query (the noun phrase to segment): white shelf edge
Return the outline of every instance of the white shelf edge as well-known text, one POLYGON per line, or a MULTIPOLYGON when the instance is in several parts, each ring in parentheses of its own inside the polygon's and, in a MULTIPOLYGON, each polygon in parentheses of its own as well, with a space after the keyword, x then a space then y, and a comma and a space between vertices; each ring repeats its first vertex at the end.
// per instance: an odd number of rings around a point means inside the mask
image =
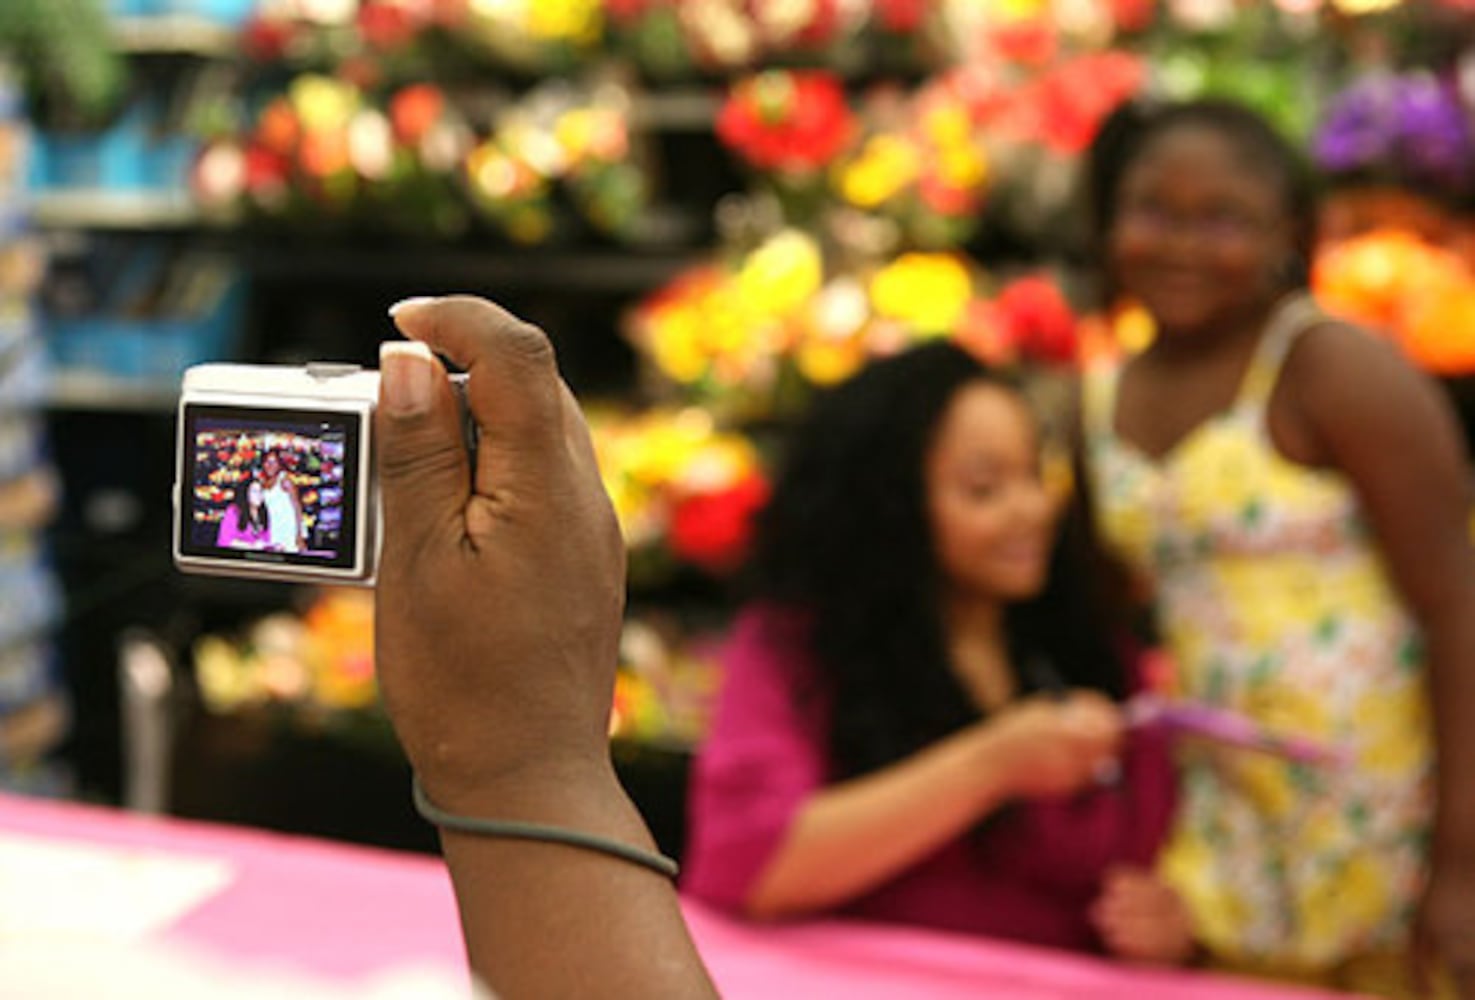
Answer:
POLYGON ((201 18, 188 15, 152 15, 114 18, 112 22, 112 36, 117 47, 122 51, 132 53, 167 53, 223 56, 232 54, 239 44, 239 29, 201 18))
POLYGON ((196 224, 200 218, 199 210, 187 194, 172 192, 81 190, 33 194, 28 203, 33 224, 40 227, 125 228, 182 227, 196 224))
POLYGON ((157 378, 133 379, 93 372, 55 371, 50 376, 45 398, 48 406, 57 409, 100 411, 159 412, 171 411, 178 403, 179 387, 176 382, 157 378))

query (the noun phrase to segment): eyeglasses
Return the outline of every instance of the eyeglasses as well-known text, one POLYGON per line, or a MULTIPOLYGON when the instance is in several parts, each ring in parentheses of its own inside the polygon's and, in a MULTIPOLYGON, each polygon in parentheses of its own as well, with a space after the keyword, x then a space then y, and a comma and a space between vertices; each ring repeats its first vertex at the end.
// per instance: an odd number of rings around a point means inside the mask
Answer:
POLYGON ((1194 213, 1176 212, 1152 201, 1128 201, 1119 208, 1114 224, 1115 228, 1129 232, 1138 237, 1167 238, 1181 231, 1215 242, 1246 241, 1258 237, 1270 228, 1271 222, 1235 206, 1218 206, 1194 213))

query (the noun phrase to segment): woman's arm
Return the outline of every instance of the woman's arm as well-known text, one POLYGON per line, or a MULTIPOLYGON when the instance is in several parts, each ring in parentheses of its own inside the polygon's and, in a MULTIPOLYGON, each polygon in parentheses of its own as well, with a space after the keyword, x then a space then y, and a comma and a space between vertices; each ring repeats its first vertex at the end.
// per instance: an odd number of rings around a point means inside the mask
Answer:
POLYGON ((776 917, 832 908, 877 887, 953 839, 1012 797, 1070 794, 1092 781, 1101 764, 1115 755, 1121 738, 1120 718, 1111 703, 1097 694, 1078 694, 1063 702, 1031 699, 972 726, 882 770, 832 786, 814 796, 800 811, 748 897, 747 910, 755 917, 776 917))
POLYGON ((1284 383, 1312 432, 1311 448, 1351 478, 1366 509, 1393 578, 1425 635, 1437 751, 1437 811, 1432 847, 1432 879, 1420 916, 1421 945, 1435 947, 1463 983, 1464 995, 1475 996, 1475 751, 1475 554, 1470 543, 1471 469, 1459 429, 1447 400, 1388 345, 1347 328, 1329 325, 1308 332, 1290 359, 1284 383))
MULTIPOLYGON (((474 481, 463 442, 459 407, 443 368, 425 349, 399 344, 385 351, 377 427, 385 530, 375 614, 377 671, 386 710, 428 799, 448 812, 484 819, 547 824, 649 850, 650 835, 612 773, 607 735, 624 591, 624 545, 595 464, 586 426, 571 395, 558 378, 552 347, 542 333, 487 302, 460 297, 406 302, 393 312, 405 334, 452 358, 470 373, 468 400, 481 431, 474 481)), ((671 879, 611 854, 563 844, 446 832, 442 838, 472 968, 501 997, 685 998, 716 995, 687 933, 671 879)))

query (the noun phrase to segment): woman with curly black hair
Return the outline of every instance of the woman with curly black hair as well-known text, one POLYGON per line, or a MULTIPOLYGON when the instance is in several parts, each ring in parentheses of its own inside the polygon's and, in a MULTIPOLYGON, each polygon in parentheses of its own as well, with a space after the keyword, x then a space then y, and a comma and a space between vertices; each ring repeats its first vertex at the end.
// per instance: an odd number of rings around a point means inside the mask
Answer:
POLYGON ((1117 701, 1127 685, 1127 667, 1105 628, 1074 521, 1058 531, 1058 504, 1046 485, 1036 424, 1017 386, 951 344, 934 343, 877 363, 817 402, 793 439, 761 526, 751 567, 755 599, 734 628, 718 715, 694 771, 687 891, 759 918, 830 912, 942 927, 1076 949, 1100 947, 1087 915, 1109 865, 1150 860, 1168 819, 1171 775, 1161 752, 1126 736, 1117 701))

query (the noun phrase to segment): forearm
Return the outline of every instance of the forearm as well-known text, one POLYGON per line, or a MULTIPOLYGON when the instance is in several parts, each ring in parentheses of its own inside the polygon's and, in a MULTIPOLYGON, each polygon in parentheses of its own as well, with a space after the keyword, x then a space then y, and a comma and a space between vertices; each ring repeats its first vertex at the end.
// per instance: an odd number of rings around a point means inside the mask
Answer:
MULTIPOLYGON (((513 1000, 522 996, 705 997, 716 995, 687 933, 671 881, 638 865, 590 850, 548 843, 442 832, 442 845, 457 896, 470 966, 499 996, 513 1000), (665 942, 657 956, 651 956, 652 942, 665 942)), ((580 771, 504 783, 471 801, 442 807, 472 815, 555 824, 648 849, 653 847, 648 831, 611 771, 580 771)))
POLYGON ((1434 863, 1457 863, 1467 867, 1475 866, 1475 787, 1475 582, 1462 588, 1460 598, 1447 600, 1437 614, 1426 622, 1431 695, 1436 741, 1437 763, 1436 792, 1437 809, 1432 846, 1434 863))
POLYGON ((833 786, 816 796, 799 814, 774 857, 766 867, 748 901, 749 914, 760 917, 793 915, 836 906, 877 886, 962 833, 1007 798, 1003 770, 992 757, 992 734, 985 723, 969 728, 883 770, 833 786))

